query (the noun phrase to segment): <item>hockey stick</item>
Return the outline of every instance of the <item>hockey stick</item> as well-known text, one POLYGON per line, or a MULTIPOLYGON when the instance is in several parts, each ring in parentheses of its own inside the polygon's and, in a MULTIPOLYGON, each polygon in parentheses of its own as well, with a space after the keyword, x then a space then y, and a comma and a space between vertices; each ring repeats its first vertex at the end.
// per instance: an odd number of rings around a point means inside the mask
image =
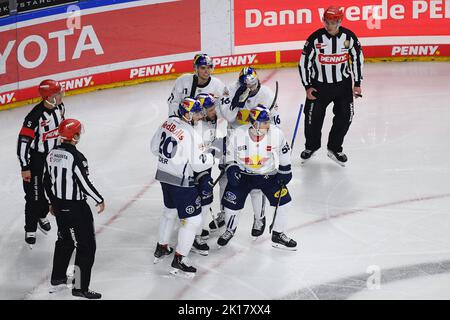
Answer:
MULTIPOLYGON (((302 112, 303 110, 303 104, 301 104, 294 131, 291 143, 291 154, 295 141, 295 140, 297 133, 302 112)), ((281 205, 280 204, 283 188, 286 186, 282 185, 279 191, 278 196, 279 194, 278 200, 274 213, 273 220, 270 226, 269 227, 269 233, 271 233, 276 217, 279 205, 281 205)))
POLYGON ((295 141, 295 137, 296 139, 297 132, 299 125, 301 116, 303 109, 303 104, 301 104, 299 112, 297 119, 295 128, 294 130, 292 139, 291 144, 291 154, 295 141))
POLYGON ((213 189, 215 186, 224 175, 225 174, 225 170, 222 170, 220 174, 213 183, 212 186, 213 189))
POLYGON ((274 99, 269 109, 270 112, 274 107, 276 104, 276 102, 278 94, 278 81, 276 81, 276 83, 275 94, 274 99))
POLYGON ((280 203, 282 195, 282 192, 285 186, 283 185, 282 185, 279 190, 278 193, 278 198, 277 205, 276 205, 274 213, 272 222, 270 226, 269 227, 269 233, 273 232, 272 231, 273 226, 276 218, 277 213, 280 203))

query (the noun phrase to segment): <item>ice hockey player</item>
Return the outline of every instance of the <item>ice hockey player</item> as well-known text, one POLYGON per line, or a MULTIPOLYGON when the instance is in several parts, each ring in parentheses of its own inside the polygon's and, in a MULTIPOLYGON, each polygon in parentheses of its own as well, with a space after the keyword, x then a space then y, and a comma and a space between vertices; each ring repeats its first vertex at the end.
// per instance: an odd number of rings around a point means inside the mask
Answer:
POLYGON ((42 101, 33 108, 26 116, 18 138, 17 153, 21 168, 21 172, 25 194, 25 242, 31 247, 36 243, 36 231, 38 227, 46 235, 51 228, 50 222, 46 217, 49 211, 49 204, 45 197, 42 181, 45 163, 45 159, 49 151, 53 149, 57 144, 58 139, 58 126, 64 118, 65 108, 62 101, 63 93, 60 84, 53 80, 48 79, 43 81, 39 84, 38 89, 42 101))
MULTIPOLYGON (((278 107, 275 100, 275 94, 268 86, 262 85, 254 68, 250 67, 244 67, 240 72, 238 80, 230 88, 230 97, 233 97, 229 103, 222 105, 222 112, 223 116, 228 122, 229 132, 244 125, 248 125, 250 121, 249 115, 251 110, 260 104, 269 107, 271 116, 270 120, 272 125, 279 126, 281 122, 278 112, 278 107)), ((250 192, 251 199, 254 213, 254 221, 251 233, 253 237, 258 237, 264 233, 266 222, 265 214, 266 206, 266 198, 261 190, 255 189, 250 192)), ((219 215, 216 224, 219 225, 223 224, 224 215, 219 215)), ((213 229, 215 224, 210 222, 210 228, 213 229)))
POLYGON ((267 198, 272 207, 276 207, 279 199, 279 205, 272 233, 272 246, 295 251, 298 244, 284 234, 288 211, 287 204, 291 201, 291 197, 286 186, 292 178, 291 168, 290 149, 282 131, 278 127, 271 125, 269 110, 262 105, 258 106, 250 110, 249 119, 251 124, 241 126, 234 130, 227 140, 226 159, 227 166, 226 170, 228 182, 222 202, 225 207, 225 214, 226 230, 218 239, 217 244, 221 247, 226 245, 234 235, 238 224, 240 211, 244 206, 247 196, 252 190, 257 189, 261 190, 267 198), (275 159, 280 159, 277 171, 275 159))
POLYGON ((178 239, 174 257, 171 264, 170 274, 185 277, 193 277, 197 269, 189 264, 187 257, 195 238, 197 230, 201 227, 201 199, 194 178, 194 173, 203 172, 211 168, 214 163, 214 157, 210 150, 204 150, 202 140, 193 127, 195 123, 203 118, 203 108, 197 100, 190 98, 185 98, 179 106, 178 115, 172 115, 162 124, 154 135, 151 142, 151 151, 159 160, 155 179, 160 181, 163 195, 164 208, 159 227, 159 239, 154 254, 156 263, 163 257, 172 253, 173 249, 168 246, 176 216, 180 219, 181 225, 178 232, 178 239))
POLYGON ((195 98, 199 93, 206 93, 210 94, 221 103, 228 101, 228 90, 221 80, 211 75, 214 70, 214 66, 212 58, 206 54, 196 54, 193 61, 194 73, 192 74, 186 74, 182 75, 176 80, 168 101, 169 110, 168 111, 169 115, 178 115, 178 107, 185 97, 195 98))
MULTIPOLYGON (((94 199, 99 213, 104 212, 105 204, 103 198, 94 186, 89 177, 88 161, 82 153, 77 150, 76 146, 80 140, 82 132, 82 125, 77 119, 65 119, 58 127, 61 144, 50 151, 46 158, 46 164, 44 176, 44 184, 46 193, 52 203, 52 210, 56 218, 58 229, 58 238, 55 244, 51 282, 53 287, 66 286, 67 278, 66 273, 73 252, 76 248, 75 263, 75 282, 71 292, 73 296, 89 299, 100 299, 102 294, 89 290, 92 268, 95 259, 96 243, 92 212, 86 200, 88 196, 94 199)), ((57 292, 58 289, 51 288, 57 292)))
MULTIPOLYGON (((213 193, 213 181, 211 175, 211 169, 195 174, 195 178, 199 189, 199 193, 201 197, 202 213, 202 223, 196 234, 195 240, 193 244, 192 250, 202 255, 208 255, 209 247, 206 241, 209 237, 209 232, 205 224, 212 213, 213 193)), ((221 157, 221 148, 222 143, 221 138, 216 139, 217 121, 216 106, 216 102, 213 96, 205 93, 202 93, 196 96, 196 100, 200 102, 200 104, 203 108, 204 118, 197 122, 194 127, 196 131, 203 139, 203 149, 207 149, 212 148, 216 151, 215 156, 220 159, 221 157)))

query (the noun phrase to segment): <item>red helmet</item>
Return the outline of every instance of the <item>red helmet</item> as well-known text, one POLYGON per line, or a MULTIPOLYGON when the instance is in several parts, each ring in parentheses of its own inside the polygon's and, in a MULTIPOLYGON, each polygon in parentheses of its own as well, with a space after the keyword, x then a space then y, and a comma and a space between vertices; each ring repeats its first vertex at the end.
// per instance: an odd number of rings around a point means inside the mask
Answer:
POLYGON ((344 15, 343 11, 340 10, 339 7, 333 6, 329 6, 325 11, 323 16, 324 20, 333 21, 340 21, 342 20, 344 15))
POLYGON ((74 119, 64 119, 60 124, 58 128, 59 135, 61 139, 66 140, 77 140, 80 138, 74 138, 75 134, 76 135, 80 136, 82 131, 82 125, 78 120, 74 119))
POLYGON ((49 79, 45 80, 43 80, 39 85, 38 89, 41 96, 44 100, 45 100, 51 96, 60 92, 61 92, 62 89, 59 83, 53 80, 49 79))

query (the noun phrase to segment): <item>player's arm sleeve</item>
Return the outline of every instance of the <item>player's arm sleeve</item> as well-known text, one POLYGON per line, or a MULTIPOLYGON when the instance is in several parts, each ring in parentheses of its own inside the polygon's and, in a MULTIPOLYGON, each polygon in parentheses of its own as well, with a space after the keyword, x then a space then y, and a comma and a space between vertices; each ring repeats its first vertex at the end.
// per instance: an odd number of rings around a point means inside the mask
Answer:
POLYGON ((159 154, 159 147, 161 136, 161 128, 160 126, 153 136, 151 142, 150 146, 151 148, 151 152, 154 154, 152 155, 158 156, 159 154))
POLYGON ((22 127, 19 133, 17 147, 17 154, 20 164, 22 171, 30 170, 30 157, 29 153, 30 149, 30 145, 35 137, 35 132, 38 125, 38 118, 32 114, 26 117, 22 127))
POLYGON ((279 131, 280 135, 278 141, 279 139, 279 167, 278 172, 283 174, 287 174, 291 173, 291 149, 282 131, 280 129, 279 131))
POLYGON ((238 113, 239 109, 238 107, 232 106, 232 99, 234 96, 237 90, 237 86, 232 86, 229 91, 229 95, 227 99, 223 99, 221 111, 222 115, 225 119, 226 120, 231 123, 234 122, 238 113))
POLYGON ((97 191, 89 177, 87 161, 81 157, 75 157, 73 170, 76 177, 80 184, 80 187, 86 195, 90 196, 95 201, 98 203, 102 203, 104 200, 98 191, 97 191))
POLYGON ((193 131, 193 135, 187 141, 183 141, 185 146, 190 146, 190 157, 189 162, 193 171, 196 172, 201 172, 209 169, 213 166, 214 162, 214 158, 213 153, 205 152, 198 146, 202 144, 202 139, 200 135, 193 131))
POLYGON ((311 72, 313 64, 313 58, 315 53, 314 46, 314 39, 311 35, 307 40, 305 44, 301 55, 300 60, 298 67, 302 83, 306 90, 312 87, 311 80, 311 72))
POLYGON ((65 107, 64 103, 62 103, 58 105, 58 109, 60 110, 61 116, 64 121, 65 117, 65 107))
POLYGON ((43 182, 44 189, 46 198, 49 202, 50 203, 54 202, 55 196, 53 195, 52 188, 52 184, 49 170, 47 162, 46 162, 44 167, 43 182))
POLYGON ((229 91, 225 84, 222 83, 222 87, 218 90, 222 92, 220 96, 219 97, 215 97, 216 101, 216 111, 219 118, 225 118, 223 114, 223 109, 228 105, 231 103, 231 99, 229 96, 229 91))
POLYGON ((179 104, 180 104, 183 97, 183 83, 182 78, 178 78, 175 82, 175 84, 170 95, 168 99, 169 112, 168 113, 169 116, 173 115, 177 115, 179 104))
POLYGON ((358 39, 357 38, 353 33, 351 37, 353 44, 349 52, 350 56, 351 56, 352 68, 354 79, 354 85, 357 87, 361 86, 361 82, 363 78, 362 72, 363 70, 364 61, 364 57, 361 45, 358 39))
POLYGON ((226 147, 225 158, 225 162, 226 168, 227 168, 234 165, 238 165, 237 158, 238 160, 237 154, 236 147, 235 149, 236 139, 237 137, 234 131, 226 138, 226 144, 225 149, 226 147))

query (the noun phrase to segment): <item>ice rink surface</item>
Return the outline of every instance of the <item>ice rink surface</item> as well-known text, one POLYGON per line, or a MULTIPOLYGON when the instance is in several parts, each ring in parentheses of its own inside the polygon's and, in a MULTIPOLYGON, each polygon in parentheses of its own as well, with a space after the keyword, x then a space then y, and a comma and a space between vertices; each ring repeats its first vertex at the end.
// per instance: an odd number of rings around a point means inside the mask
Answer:
MULTIPOLYGON (((174 81, 155 82, 66 97, 66 116, 81 120, 86 128, 78 147, 88 158, 92 180, 106 200, 106 209, 103 215, 94 214, 97 234, 97 252, 90 288, 102 293, 104 299, 450 299, 450 63, 446 62, 369 64, 365 66, 362 99, 355 100, 355 115, 343 147, 350 160, 344 169, 326 157, 326 141, 331 124, 332 109, 329 105, 323 131, 322 146, 315 158, 303 166, 298 165, 299 154, 304 145, 303 116, 293 153, 294 177, 289 186, 293 199, 287 234, 299 242, 299 250, 295 252, 272 249, 268 231, 255 242, 250 235, 253 216, 249 199, 243 213, 237 233, 228 246, 218 250, 216 243, 219 234, 214 234, 208 242, 211 248, 209 256, 203 257, 191 252, 190 258, 199 271, 193 280, 174 278, 168 274, 171 257, 154 266, 153 258, 162 206, 162 195, 159 184, 154 179, 156 160, 149 150, 150 140, 157 127, 167 116, 167 100, 174 81)), ((53 227, 49 235, 37 234, 37 243, 32 251, 24 244, 24 196, 16 150, 17 136, 24 118, 32 106, 0 112, 0 168, 0 299, 73 299, 68 290, 51 295, 48 291, 56 229, 55 217, 50 218, 53 227)), ((276 80, 280 83, 278 98, 283 130, 290 142, 299 107, 305 97, 296 67, 272 70, 257 70, 261 80, 274 89, 276 80)), ((237 79, 237 73, 216 75, 227 84, 237 79)), ((272 208, 267 214, 269 225, 272 219, 272 208)), ((218 200, 214 207, 218 213, 218 200)))

